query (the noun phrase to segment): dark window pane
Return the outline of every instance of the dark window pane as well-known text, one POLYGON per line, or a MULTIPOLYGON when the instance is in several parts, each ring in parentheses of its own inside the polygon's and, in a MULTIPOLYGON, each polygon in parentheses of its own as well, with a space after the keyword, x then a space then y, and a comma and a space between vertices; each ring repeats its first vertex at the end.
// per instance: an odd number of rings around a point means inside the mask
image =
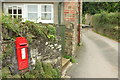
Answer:
POLYGON ((18 15, 19 20, 21 17, 22 19, 22 15, 18 15))
POLYGON ((12 14, 12 7, 8 7, 8 13, 11 14, 12 14))
POLYGON ((12 9, 8 9, 8 13, 11 14, 12 14, 12 9))
POLYGON ((17 18, 17 16, 15 15, 13 15, 13 18, 17 18))
POLYGON ((17 14, 17 10, 15 8, 13 11, 13 14, 17 14))
POLYGON ((22 10, 20 9, 18 9, 18 14, 22 14, 22 10))
POLYGON ((12 18, 12 15, 9 16, 12 18))
POLYGON ((18 15, 18 18, 21 22, 22 20, 22 15, 18 15))

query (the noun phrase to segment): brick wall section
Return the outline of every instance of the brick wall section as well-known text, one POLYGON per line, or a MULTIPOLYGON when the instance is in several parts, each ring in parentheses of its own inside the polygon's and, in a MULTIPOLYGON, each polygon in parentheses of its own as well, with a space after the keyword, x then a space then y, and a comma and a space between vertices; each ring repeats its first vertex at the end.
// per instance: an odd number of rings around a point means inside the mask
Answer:
POLYGON ((78 24, 77 26, 78 22, 78 2, 76 2, 73 0, 70 2, 65 2, 64 5, 64 19, 66 27, 66 29, 65 36, 66 34, 65 39, 66 37, 65 42, 66 42, 65 49, 65 53, 67 53, 69 55, 73 55, 75 53, 77 45, 78 39, 77 35, 78 37, 78 31, 77 30, 78 24))

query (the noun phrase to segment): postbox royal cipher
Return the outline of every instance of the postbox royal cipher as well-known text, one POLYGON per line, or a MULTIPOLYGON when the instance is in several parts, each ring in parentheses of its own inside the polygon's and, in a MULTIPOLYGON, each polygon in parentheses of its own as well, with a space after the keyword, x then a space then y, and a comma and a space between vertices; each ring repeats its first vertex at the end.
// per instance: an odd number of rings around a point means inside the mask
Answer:
POLYGON ((28 43, 25 37, 17 37, 15 42, 16 52, 16 56, 18 64, 18 70, 22 70, 28 68, 29 64, 28 63, 28 43))

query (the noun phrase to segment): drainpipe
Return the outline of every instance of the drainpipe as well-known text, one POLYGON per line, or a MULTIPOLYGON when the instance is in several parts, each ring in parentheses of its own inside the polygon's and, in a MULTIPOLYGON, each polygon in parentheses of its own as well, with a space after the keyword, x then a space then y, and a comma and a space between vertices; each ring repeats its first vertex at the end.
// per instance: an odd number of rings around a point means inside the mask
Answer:
POLYGON ((64 9, 62 9, 64 5, 63 6, 64 3, 63 2, 59 2, 58 7, 58 23, 60 32, 61 42, 62 49, 61 52, 63 56, 65 52, 65 25, 61 22, 63 21, 60 21, 64 19, 62 18, 63 16, 62 17, 63 12, 62 10, 64 9))
POLYGON ((59 2, 58 5, 58 23, 60 26, 61 22, 61 6, 62 2, 59 2))
POLYGON ((81 3, 80 5, 81 1, 82 0, 78 0, 78 45, 80 45, 80 36, 81 38, 80 33, 81 35, 80 30, 81 30, 80 25, 80 12, 81 14, 80 7, 81 3))

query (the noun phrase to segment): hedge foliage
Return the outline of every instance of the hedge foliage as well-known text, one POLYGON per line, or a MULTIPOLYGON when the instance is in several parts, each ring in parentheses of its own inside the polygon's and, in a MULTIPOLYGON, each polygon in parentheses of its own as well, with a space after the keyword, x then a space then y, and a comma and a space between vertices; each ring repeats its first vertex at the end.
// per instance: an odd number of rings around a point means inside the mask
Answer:
MULTIPOLYGON (((105 12, 115 12, 118 11, 119 13, 120 9, 119 9, 119 2, 109 2, 109 0, 105 0, 106 2, 83 2, 83 15, 85 15, 86 13, 89 13, 89 14, 97 14, 97 13, 102 13, 104 10, 105 12), (107 2, 108 1, 108 2, 107 2)), ((95 0, 92 0, 95 1, 95 0)), ((115 0, 112 0, 115 1, 115 0)))
POLYGON ((118 24, 120 23, 119 18, 120 20, 119 14, 120 16, 120 13, 116 12, 117 13, 110 13, 104 12, 100 14, 96 14, 91 18, 93 18, 92 21, 93 26, 95 31, 97 32, 105 35, 116 40, 120 41, 120 35, 118 34, 120 31, 120 27, 119 29, 120 26, 118 24))
POLYGON ((0 18, 0 22, 2 22, 3 32, 3 38, 6 39, 15 40, 15 38, 19 36, 19 37, 22 36, 20 37, 25 37, 27 38, 29 42, 33 42, 31 41, 34 36, 34 38, 38 38, 40 37, 45 38, 49 40, 55 40, 56 32, 55 25, 51 24, 33 23, 35 22, 28 21, 22 22, 21 19, 18 19, 12 18, 9 16, 3 14, 2 18, 1 16, 0 18), (11 36, 5 32, 4 31, 10 32, 9 31, 13 32, 12 33, 11 36))

